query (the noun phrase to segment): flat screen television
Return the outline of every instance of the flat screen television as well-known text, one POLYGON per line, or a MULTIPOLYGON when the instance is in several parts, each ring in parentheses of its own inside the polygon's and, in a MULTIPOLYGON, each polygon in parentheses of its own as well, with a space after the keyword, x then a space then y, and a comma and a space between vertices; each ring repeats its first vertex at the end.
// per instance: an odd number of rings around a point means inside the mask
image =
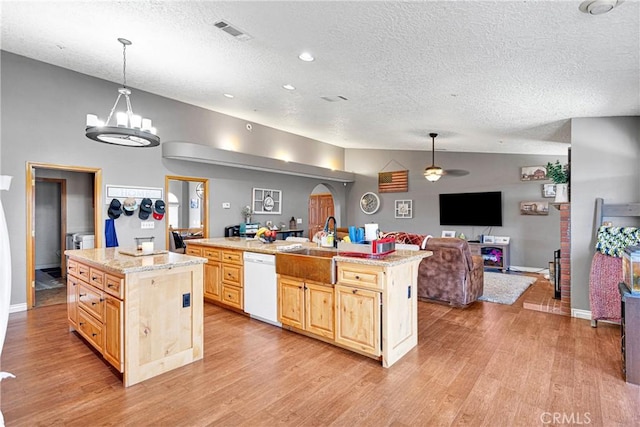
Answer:
POLYGON ((443 225, 476 226, 502 226, 502 192, 498 191, 491 192, 463 193, 439 194, 440 224, 443 225))

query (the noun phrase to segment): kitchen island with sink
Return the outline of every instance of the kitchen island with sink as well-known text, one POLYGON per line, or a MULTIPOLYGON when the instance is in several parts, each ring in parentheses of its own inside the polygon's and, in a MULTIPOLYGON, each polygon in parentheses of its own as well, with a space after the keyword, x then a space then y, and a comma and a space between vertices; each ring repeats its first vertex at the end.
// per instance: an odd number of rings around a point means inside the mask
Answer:
POLYGON ((381 361, 383 367, 389 367, 417 345, 417 274, 420 261, 432 253, 428 251, 415 251, 399 250, 378 259, 347 256, 332 248, 317 247, 312 243, 295 243, 284 241, 263 243, 255 239, 233 237, 193 240, 188 242, 186 253, 207 258, 205 266, 205 300, 226 305, 239 312, 244 312, 243 252, 247 251, 275 255, 275 270, 277 274, 277 319, 283 328, 315 338, 381 361))

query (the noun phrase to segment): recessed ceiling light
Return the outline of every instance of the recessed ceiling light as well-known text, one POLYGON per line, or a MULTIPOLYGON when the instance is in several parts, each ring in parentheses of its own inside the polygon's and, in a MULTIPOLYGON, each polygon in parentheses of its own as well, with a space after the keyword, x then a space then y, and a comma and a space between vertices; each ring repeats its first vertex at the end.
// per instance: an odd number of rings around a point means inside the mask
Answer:
POLYGON ((289 90, 295 90, 295 87, 289 84, 286 84, 282 86, 284 89, 289 90))
POLYGON ((228 93, 224 93, 224 96, 228 98, 233 99, 234 97, 234 95, 228 93))
POLYGON ((582 2, 579 7, 579 11, 593 15, 598 15, 606 13, 610 11, 617 6, 621 4, 624 0, 588 0, 582 2))
POLYGON ((304 52, 299 55, 299 59, 303 61, 308 62, 314 61, 315 58, 309 53, 308 52, 304 52))

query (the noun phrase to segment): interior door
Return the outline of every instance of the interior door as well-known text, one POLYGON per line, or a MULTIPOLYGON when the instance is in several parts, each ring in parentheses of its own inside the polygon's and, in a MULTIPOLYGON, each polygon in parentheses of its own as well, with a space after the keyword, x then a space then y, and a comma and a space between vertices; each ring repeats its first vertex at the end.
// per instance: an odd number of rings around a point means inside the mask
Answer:
POLYGON ((323 229, 326 219, 330 216, 334 216, 334 204, 332 195, 329 193, 324 194, 311 194, 309 200, 309 210, 308 214, 309 218, 309 238, 312 239, 315 233, 323 229))

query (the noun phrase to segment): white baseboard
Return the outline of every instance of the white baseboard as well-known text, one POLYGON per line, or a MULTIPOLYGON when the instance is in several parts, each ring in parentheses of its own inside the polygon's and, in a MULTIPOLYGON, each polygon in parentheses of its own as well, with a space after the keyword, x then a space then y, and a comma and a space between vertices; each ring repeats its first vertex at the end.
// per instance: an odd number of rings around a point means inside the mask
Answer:
POLYGON ((61 265, 59 261, 58 263, 54 263, 38 265, 35 268, 35 270, 39 270, 49 268, 53 268, 60 267, 61 265))
POLYGON ((591 315, 591 311, 587 310, 577 309, 573 309, 572 307, 571 312, 571 317, 573 317, 581 319, 590 320, 592 319, 591 315))
POLYGON ((22 304, 18 304, 10 305, 9 310, 9 314, 13 313, 25 311, 27 310, 27 304, 25 303, 20 303, 22 304))
POLYGON ((509 266, 509 270, 515 272, 528 272, 544 274, 549 274, 549 272, 548 268, 542 267, 535 267, 515 266, 509 266))

